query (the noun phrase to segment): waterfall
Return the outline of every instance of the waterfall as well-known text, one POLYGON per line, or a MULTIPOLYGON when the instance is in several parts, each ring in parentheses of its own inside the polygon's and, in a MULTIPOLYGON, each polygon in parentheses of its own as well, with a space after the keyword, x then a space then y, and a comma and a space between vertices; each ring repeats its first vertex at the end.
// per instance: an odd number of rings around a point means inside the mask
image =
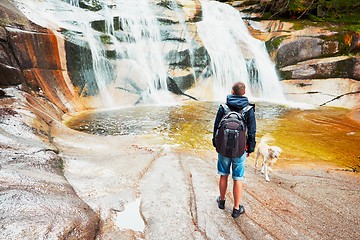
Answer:
POLYGON ((101 44, 98 44, 99 39, 96 39, 96 35, 91 27, 89 23, 85 22, 82 27, 83 29, 83 34, 88 43, 90 49, 92 54, 92 61, 93 69, 98 89, 99 89, 99 93, 102 99, 103 107, 107 108, 114 107, 114 103, 107 86, 108 79, 111 79, 111 68, 105 56, 105 50, 103 49, 101 44))
MULTIPOLYGON (((236 81, 244 81, 247 87, 247 96, 253 99, 257 98, 266 101, 281 102, 285 100, 274 66, 270 59, 263 42, 252 37, 238 11, 229 5, 215 1, 202 1, 202 19, 196 23, 189 21, 181 4, 176 0, 163 1, 154 3, 149 0, 112 0, 86 1, 72 0, 31 0, 25 1, 13 0, 30 20, 40 25, 54 30, 58 35, 62 34, 66 41, 78 46, 77 51, 91 51, 91 60, 86 58, 72 63, 87 66, 71 69, 72 78, 79 77, 73 81, 87 85, 79 87, 88 91, 84 95, 95 96, 97 87, 103 105, 95 107, 115 107, 121 105, 131 105, 139 103, 171 104, 175 103, 174 96, 168 89, 168 76, 175 76, 172 83, 176 81, 177 87, 184 93, 200 99, 222 101, 230 91, 232 84, 236 81), (203 83, 211 88, 211 94, 203 90, 203 83), (194 31, 196 26, 198 33, 194 31)), ((72 56, 67 53, 70 60, 72 56)))
POLYGON ((62 1, 58 0, 32 1, 24 1, 13 0, 28 18, 41 26, 56 30, 63 29, 67 30, 61 32, 66 40, 81 46, 87 45, 92 57, 92 68, 96 82, 102 102, 103 107, 108 108, 125 101, 116 96, 116 90, 121 90, 131 92, 131 88, 135 89, 133 93, 140 96, 139 101, 146 103, 157 103, 166 104, 175 102, 167 87, 167 67, 162 54, 163 43, 160 34, 159 24, 147 0, 128 0, 100 1, 91 7, 97 10, 92 11, 80 8, 79 0, 70 0, 62 1), (106 56, 111 51, 115 52, 115 59, 110 59, 106 56), (99 25, 104 24, 104 30, 94 28, 94 23, 99 25), (115 24, 121 28, 116 31, 115 24))
POLYGON ((76 20, 77 24, 80 28, 91 52, 92 60, 92 64, 94 75, 99 92, 102 102, 102 107, 109 108, 114 107, 114 103, 111 95, 108 88, 108 83, 111 78, 111 67, 105 56, 105 50, 102 44, 99 44, 100 36, 93 30, 91 26, 91 22, 92 18, 87 18, 84 16, 89 16, 89 14, 85 14, 79 7, 79 0, 70 0, 70 4, 76 8, 73 9, 74 15, 78 13, 76 20))
MULTIPOLYGON (((92 79, 95 79, 95 83, 102 103, 97 103, 96 105, 107 108, 114 106, 113 100, 108 88, 108 84, 111 80, 111 66, 105 56, 105 50, 100 42, 100 35, 92 29, 91 22, 95 19, 99 18, 99 15, 82 9, 79 6, 79 0, 67 0, 66 2, 54 0, 50 0, 46 1, 31 1, 15 2, 22 8, 20 8, 29 19, 41 26, 51 29, 65 29, 64 34, 64 38, 81 46, 86 47, 91 51, 92 60, 91 58, 93 73, 92 79)), ((79 66, 84 63, 78 62, 79 66)), ((53 31, 57 34, 61 34, 56 31, 53 31)), ((88 59, 84 59, 86 62, 88 59)))
POLYGON ((182 41, 178 41, 178 51, 182 51, 184 49, 188 49, 189 51, 189 61, 191 74, 195 80, 196 76, 194 68, 194 60, 195 62, 193 48, 194 36, 191 35, 186 22, 184 10, 180 7, 178 2, 174 0, 170 0, 168 4, 174 13, 175 13, 175 17, 177 18, 179 27, 180 35, 178 36, 182 41))
POLYGON ((68 2, 72 5, 76 7, 79 7, 79 0, 68 0, 68 2))
POLYGON ((204 44, 210 56, 211 60, 210 66, 213 74, 212 81, 214 99, 222 101, 229 92, 233 83, 237 81, 244 81, 247 91, 246 95, 250 98, 258 98, 262 100, 277 102, 284 102, 285 98, 281 88, 279 80, 276 73, 275 67, 268 54, 264 43, 252 37, 241 17, 240 13, 234 8, 228 5, 214 1, 202 1, 203 15, 203 20, 197 24, 200 37, 204 44))
POLYGON ((125 34, 125 43, 121 49, 117 49, 117 55, 121 58, 130 60, 140 72, 136 73, 144 80, 148 83, 148 87, 146 91, 142 93, 142 97, 145 102, 164 103, 174 102, 167 88, 167 66, 164 61, 164 57, 162 54, 162 44, 160 33, 159 24, 147 0, 117 0, 117 7, 116 12, 119 17, 119 24, 125 34))

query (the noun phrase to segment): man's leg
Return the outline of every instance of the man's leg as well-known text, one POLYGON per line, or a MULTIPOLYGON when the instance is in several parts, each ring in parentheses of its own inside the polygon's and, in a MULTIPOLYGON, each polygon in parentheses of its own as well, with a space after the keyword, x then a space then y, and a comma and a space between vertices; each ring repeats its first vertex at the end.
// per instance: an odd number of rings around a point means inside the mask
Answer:
POLYGON ((220 200, 225 200, 225 196, 227 188, 228 181, 228 177, 227 175, 225 176, 220 176, 219 183, 220 196, 220 200))
POLYGON ((230 173, 231 163, 231 159, 223 156, 220 154, 218 154, 218 161, 217 166, 218 174, 220 175, 219 182, 220 199, 218 200, 225 200, 225 196, 227 188, 228 182, 228 176, 230 173))
POLYGON ((239 209, 239 206, 241 201, 243 186, 243 182, 240 180, 234 180, 233 189, 234 203, 234 207, 235 209, 239 209))
POLYGON ((232 164, 233 180, 233 190, 234 204, 232 216, 236 218, 241 214, 245 212, 244 206, 240 205, 243 189, 243 181, 245 169, 246 157, 246 153, 244 153, 241 157, 232 159, 233 160, 232 164))

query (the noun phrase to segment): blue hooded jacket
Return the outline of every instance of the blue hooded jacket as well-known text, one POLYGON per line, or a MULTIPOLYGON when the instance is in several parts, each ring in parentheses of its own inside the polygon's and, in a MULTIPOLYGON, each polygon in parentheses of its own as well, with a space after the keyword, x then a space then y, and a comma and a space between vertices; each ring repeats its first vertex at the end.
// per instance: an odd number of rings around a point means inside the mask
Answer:
MULTIPOLYGON (((256 131, 255 107, 255 105, 253 104, 249 104, 253 106, 249 111, 245 113, 245 116, 247 124, 248 129, 247 142, 247 148, 246 152, 249 153, 255 152, 254 151, 256 143, 255 139, 256 131)), ((231 110, 239 112, 240 111, 245 107, 249 105, 248 97, 236 95, 231 94, 227 96, 226 103, 231 110)), ((214 125, 213 136, 213 146, 214 144, 215 134, 220 122, 222 118, 225 114, 225 110, 220 106, 217 112, 214 125)))

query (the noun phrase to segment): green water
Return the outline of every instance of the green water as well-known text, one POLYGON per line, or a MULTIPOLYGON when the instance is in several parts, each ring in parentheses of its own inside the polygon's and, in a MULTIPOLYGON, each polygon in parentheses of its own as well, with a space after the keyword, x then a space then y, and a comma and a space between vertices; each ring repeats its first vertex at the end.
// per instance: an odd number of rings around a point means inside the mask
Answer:
MULTIPOLYGON (((333 108, 321 108, 314 110, 306 110, 290 109, 283 106, 264 103, 256 103, 257 131, 257 142, 264 134, 270 134, 275 140, 269 144, 280 146, 284 151, 281 157, 282 161, 278 161, 279 166, 307 166, 316 167, 325 165, 351 171, 360 171, 360 125, 346 117, 348 110, 333 108)), ((175 144, 184 149, 188 148, 206 150, 214 150, 211 143, 214 120, 219 103, 209 102, 197 102, 193 101, 180 106, 143 106, 124 108, 108 111, 87 112, 72 118, 65 122, 67 126, 76 130, 91 134, 104 135, 159 135, 163 136, 167 144, 175 144)))

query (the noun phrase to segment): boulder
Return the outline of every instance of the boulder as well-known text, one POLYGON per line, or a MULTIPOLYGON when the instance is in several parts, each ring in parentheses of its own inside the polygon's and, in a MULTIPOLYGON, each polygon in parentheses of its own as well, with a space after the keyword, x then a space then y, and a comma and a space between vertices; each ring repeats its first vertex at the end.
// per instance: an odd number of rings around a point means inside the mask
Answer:
POLYGON ((338 47, 338 43, 334 41, 325 41, 321 38, 303 37, 298 37, 291 40, 287 39, 287 41, 282 42, 279 47, 276 58, 276 62, 279 67, 282 67, 292 65, 296 63, 311 59, 322 57, 330 56, 335 54, 339 52, 338 47))
POLYGON ((359 56, 357 57, 352 58, 352 68, 350 70, 350 77, 354 79, 360 80, 360 58, 359 56))
POLYGON ((359 57, 342 56, 337 57, 325 58, 310 60, 298 63, 299 64, 289 66, 279 69, 280 75, 283 79, 309 79, 314 78, 314 79, 337 78, 352 78, 356 80, 360 80, 359 75, 359 57))

